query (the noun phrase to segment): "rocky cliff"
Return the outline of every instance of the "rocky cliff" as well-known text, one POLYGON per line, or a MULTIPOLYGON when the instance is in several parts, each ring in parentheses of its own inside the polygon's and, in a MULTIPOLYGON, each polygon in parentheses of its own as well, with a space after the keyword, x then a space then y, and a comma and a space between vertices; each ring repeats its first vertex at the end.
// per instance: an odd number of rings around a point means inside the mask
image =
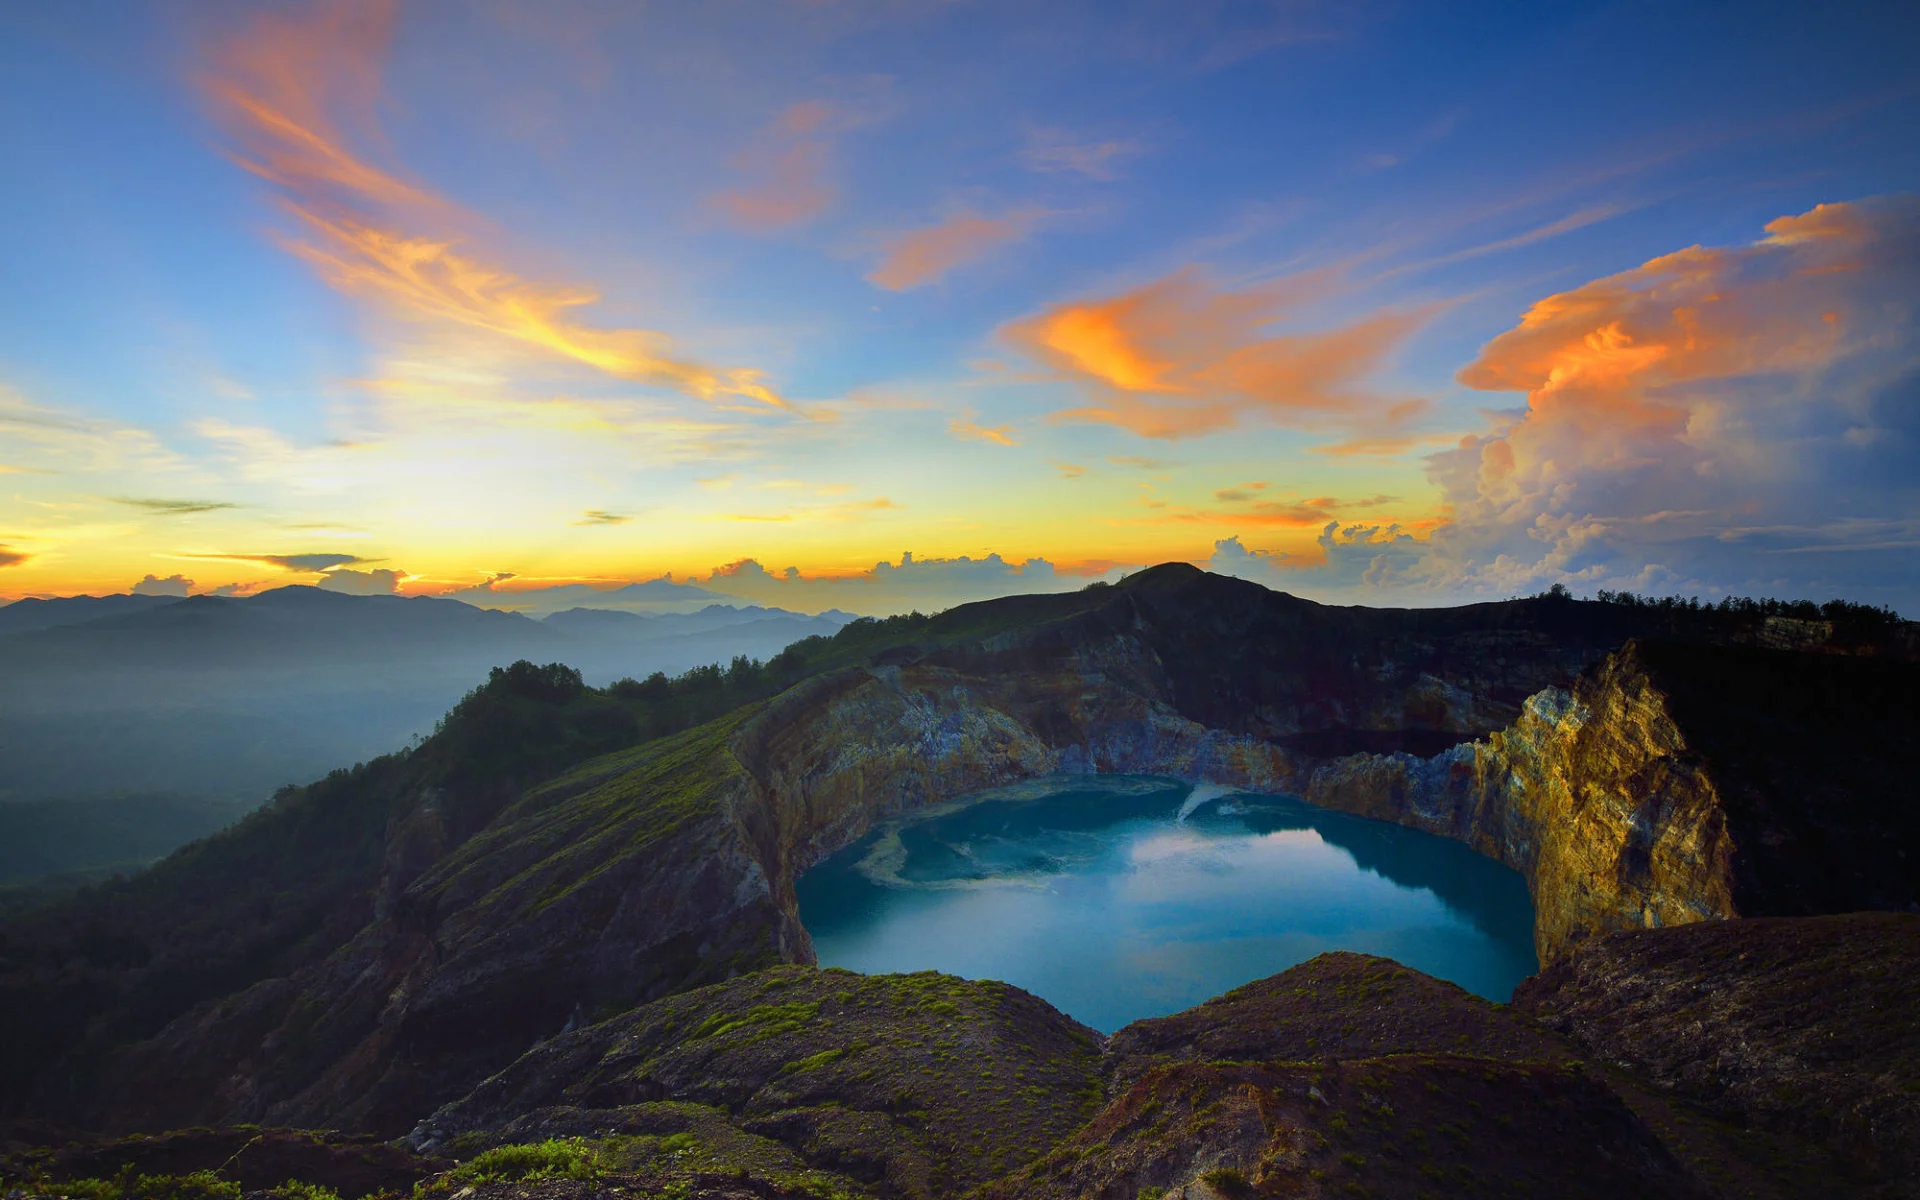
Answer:
POLYGON ((1920 742, 1910 731, 1920 707, 1920 669, 1901 661, 1639 641, 1610 656, 1568 689, 1547 689, 1529 698, 1519 721, 1491 736, 1423 760, 1407 754, 1354 756, 1315 767, 1299 793, 1317 803, 1454 837, 1524 872, 1536 902, 1536 945, 1543 962, 1552 962, 1590 933, 1724 918, 1910 908, 1920 902, 1920 804, 1913 781, 1920 770, 1920 742))

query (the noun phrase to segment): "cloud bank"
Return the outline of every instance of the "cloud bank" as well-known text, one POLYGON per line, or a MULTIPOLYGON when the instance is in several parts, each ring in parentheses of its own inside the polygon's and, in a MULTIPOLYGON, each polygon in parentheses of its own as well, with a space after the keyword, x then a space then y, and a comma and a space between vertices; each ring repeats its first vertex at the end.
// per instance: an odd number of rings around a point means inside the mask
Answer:
POLYGON ((1117 579, 1125 568, 1104 568, 1090 574, 1064 571, 1041 557, 1014 564, 993 553, 980 558, 966 557, 921 559, 908 552, 896 563, 883 561, 852 575, 803 577, 794 566, 776 574, 752 558, 715 568, 701 585, 710 590, 760 603, 805 612, 839 609, 858 613, 883 614, 914 610, 934 612, 967 602, 1007 595, 1074 590, 1098 579, 1117 579))
POLYGON ((1920 295, 1920 198, 1899 197, 1828 205, 1770 222, 1759 240, 1731 248, 1691 247, 1539 301, 1458 375, 1470 389, 1525 393, 1525 408, 1427 460, 1451 517, 1426 540, 1399 528, 1329 523, 1318 540, 1323 559, 1309 563, 1217 545, 1215 568, 1291 588, 1434 597, 1521 594, 1555 583, 1658 591, 1844 595, 1910 602, 1920 586, 1920 351, 1915 324, 1920 295))

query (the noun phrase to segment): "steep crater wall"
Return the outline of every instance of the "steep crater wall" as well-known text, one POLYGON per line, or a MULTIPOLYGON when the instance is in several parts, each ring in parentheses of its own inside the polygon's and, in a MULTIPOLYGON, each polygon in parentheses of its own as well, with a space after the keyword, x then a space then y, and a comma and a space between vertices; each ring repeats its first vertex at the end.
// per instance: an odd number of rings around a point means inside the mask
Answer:
MULTIPOLYGON (((890 816, 999 784, 1054 773, 1149 773, 1283 794, 1456 837, 1524 872, 1536 897, 1543 960, 1590 932, 1760 912, 1903 908, 1914 901, 1911 720, 1920 710, 1911 663, 1828 654, 1640 647, 1583 676, 1651 618, 1642 611, 1545 599, 1422 612, 1331 608, 1181 567, 1162 567, 1115 587, 1066 596, 1016 597, 944 613, 843 668, 689 731, 588 760, 464 817, 436 801, 407 807, 387 828, 379 877, 341 903, 311 903, 341 925, 137 1035, 48 1059, 13 1103, 84 1127, 129 1130, 239 1121, 398 1132, 557 1032, 774 963, 813 960, 793 891, 797 874, 890 816)), ((178 867, 209 894, 226 894, 230 880, 178 867)), ((25 1038, 60 1028, 35 1008, 25 1038)), ((370 816, 360 839, 382 844, 370 816)))
MULTIPOLYGON (((1125 635, 1064 655, 1046 668, 1004 672, 949 658, 846 673, 799 690, 745 724, 734 748, 747 776, 731 815, 765 875, 782 924, 782 954, 800 962, 812 957, 792 891, 796 875, 891 815, 1017 779, 1076 772, 1160 774, 1252 791, 1298 795, 1318 805, 1447 835, 1522 872, 1536 903, 1536 951, 1550 963, 1591 934, 1754 915, 1795 915, 1914 905, 1920 830, 1909 782, 1920 763, 1902 724, 1920 709, 1915 667, 1908 663, 1754 649, 1631 643, 1568 686, 1536 691, 1509 726, 1426 759, 1405 752, 1320 758, 1286 748, 1285 739, 1208 726, 1183 714, 1152 647, 1125 635)), ((1401 702, 1418 704, 1447 685, 1422 679, 1401 702)))

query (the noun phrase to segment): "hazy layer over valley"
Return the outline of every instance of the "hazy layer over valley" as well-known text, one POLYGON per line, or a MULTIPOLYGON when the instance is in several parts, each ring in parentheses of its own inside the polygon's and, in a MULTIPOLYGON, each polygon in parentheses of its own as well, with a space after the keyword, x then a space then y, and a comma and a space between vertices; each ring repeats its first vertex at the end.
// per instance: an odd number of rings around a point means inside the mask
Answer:
POLYGON ((615 606, 631 598, 607 592, 607 608, 587 607, 599 594, 584 589, 571 607, 537 617, 444 599, 358 596, 296 585, 244 598, 124 595, 19 601, 0 608, 0 884, 67 871, 135 866, 225 825, 281 788, 396 749, 431 733, 438 718, 496 667, 522 658, 573 665, 594 685, 775 654, 795 640, 836 631, 850 618, 717 603, 682 612, 634 612, 615 606))

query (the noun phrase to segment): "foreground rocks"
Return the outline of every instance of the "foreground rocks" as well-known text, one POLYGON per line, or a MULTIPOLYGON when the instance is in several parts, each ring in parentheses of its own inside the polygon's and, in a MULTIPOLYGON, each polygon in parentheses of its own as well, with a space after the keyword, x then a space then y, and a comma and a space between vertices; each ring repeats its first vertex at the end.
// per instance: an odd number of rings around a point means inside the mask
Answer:
POLYGON ((256 1138, 282 1156, 246 1180, 310 1170, 349 1200, 425 1176, 423 1196, 589 1198, 1058 1198, 1626 1196, 1777 1200, 1920 1197, 1916 1000, 1920 915, 1862 914, 1830 918, 1717 922, 1605 936, 1523 986, 1514 1006, 1495 1005, 1382 958, 1332 953, 1174 1016, 1134 1023, 1105 1040, 1018 988, 935 975, 872 976, 785 966, 680 994, 546 1041, 390 1146, 276 1131, 215 1131, 13 1154, 5 1171, 40 1194, 114 1198, 59 1179, 193 1168, 256 1138), (296 1168, 284 1147, 298 1144, 310 1163, 296 1168))
MULTIPOLYGON (((971 982, 933 973, 879 977, 787 966, 675 997, 546 1043, 417 1127, 407 1141, 425 1152, 465 1144, 577 1134, 672 1134, 701 1121, 743 1148, 756 1141, 890 1195, 923 1197, 961 1192, 1035 1158, 1084 1122, 1101 1103, 1099 1036, 1023 990, 992 982, 971 982)), ((720 1145, 711 1131, 700 1144, 720 1145)))
POLYGON ((1867 1171, 1920 1191, 1920 915, 1862 913, 1809 919, 1739 921, 1595 939, 1516 990, 1514 1009, 1565 1035, 1587 1054, 1630 1071, 1664 1093, 1686 1098, 1739 1125, 1794 1134, 1831 1145, 1867 1171))

